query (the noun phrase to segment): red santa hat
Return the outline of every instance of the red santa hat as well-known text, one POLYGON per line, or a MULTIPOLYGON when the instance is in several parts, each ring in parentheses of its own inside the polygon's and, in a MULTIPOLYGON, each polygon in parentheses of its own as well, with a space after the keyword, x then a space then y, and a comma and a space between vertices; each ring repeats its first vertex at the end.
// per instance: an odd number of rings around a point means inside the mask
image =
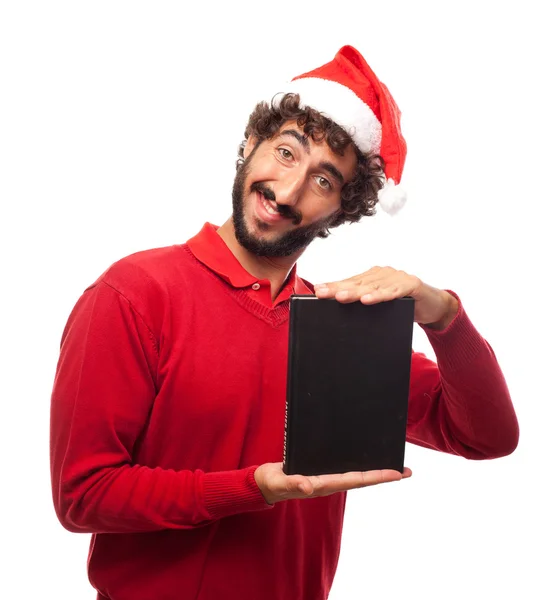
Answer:
MULTIPOLYGON (((406 202, 406 195, 399 185, 406 156, 406 143, 401 133, 400 120, 400 111, 386 86, 380 81, 359 52, 351 46, 344 46, 338 52, 332 61, 305 74, 295 77, 287 86, 283 93, 299 93, 301 107, 310 106, 334 121, 348 132, 357 147, 364 153, 380 154, 385 163, 385 185, 379 193, 379 205, 390 214, 395 214, 406 202)), ((275 98, 275 103, 280 100, 281 95, 275 98)))

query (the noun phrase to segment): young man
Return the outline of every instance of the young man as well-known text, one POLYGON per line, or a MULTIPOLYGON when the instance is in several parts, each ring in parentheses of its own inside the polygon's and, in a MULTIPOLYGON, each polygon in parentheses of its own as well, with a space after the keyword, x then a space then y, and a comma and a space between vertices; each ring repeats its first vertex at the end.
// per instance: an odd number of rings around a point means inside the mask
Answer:
POLYGON ((233 190, 233 215, 220 229, 208 223, 188 243, 138 253, 114 263, 79 299, 65 327, 51 404, 51 461, 54 504, 61 523, 70 531, 93 533, 88 564, 89 577, 101 600, 325 599, 329 593, 338 560, 346 490, 406 478, 411 472, 377 471, 317 477, 285 476, 281 468, 286 390, 289 300, 292 293, 310 293, 344 302, 374 303, 411 294, 415 300, 415 320, 423 326, 436 353, 437 364, 418 353, 413 353, 407 439, 422 446, 475 459, 493 458, 512 453, 518 441, 518 427, 508 390, 491 348, 471 324, 456 294, 429 286, 416 277, 388 267, 377 267, 349 279, 316 288, 296 274, 296 261, 315 236, 326 237, 330 228, 373 214, 377 199, 388 206, 402 172, 406 149, 399 126, 399 111, 389 93, 356 50, 344 46, 330 63, 293 81, 288 92, 256 107, 249 120, 233 190))

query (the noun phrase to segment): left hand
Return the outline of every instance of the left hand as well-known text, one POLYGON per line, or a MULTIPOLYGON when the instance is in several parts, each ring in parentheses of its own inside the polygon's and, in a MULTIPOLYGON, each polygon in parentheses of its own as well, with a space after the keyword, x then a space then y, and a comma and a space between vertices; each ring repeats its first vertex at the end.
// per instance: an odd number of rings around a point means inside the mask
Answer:
POLYGON ((380 267, 376 266, 363 273, 341 281, 315 285, 315 293, 318 298, 333 298, 340 302, 345 303, 359 301, 365 304, 372 304, 406 296, 414 297, 415 303, 414 321, 435 329, 444 329, 452 320, 456 314, 459 306, 457 299, 446 291, 427 285, 417 277, 391 267, 380 267))

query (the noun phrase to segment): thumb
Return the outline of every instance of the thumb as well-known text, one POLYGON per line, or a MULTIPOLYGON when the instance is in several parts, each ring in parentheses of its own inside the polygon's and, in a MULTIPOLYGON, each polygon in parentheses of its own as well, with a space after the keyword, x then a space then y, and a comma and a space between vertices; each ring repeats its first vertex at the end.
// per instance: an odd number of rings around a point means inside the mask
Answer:
POLYGON ((313 491, 313 487, 311 483, 307 477, 299 475, 294 475, 290 476, 286 476, 285 486, 285 490, 288 495, 296 495, 300 493, 306 495, 310 495, 313 491))
POLYGON ((298 483, 297 487, 300 492, 308 496, 312 494, 314 490, 314 488, 310 480, 306 478, 304 479, 298 483))

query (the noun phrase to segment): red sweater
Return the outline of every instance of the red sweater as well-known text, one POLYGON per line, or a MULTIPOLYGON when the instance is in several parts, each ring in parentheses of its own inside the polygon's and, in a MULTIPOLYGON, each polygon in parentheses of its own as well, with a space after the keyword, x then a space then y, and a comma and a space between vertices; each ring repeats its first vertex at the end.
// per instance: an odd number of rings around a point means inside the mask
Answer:
MULTIPOLYGON (((90 581, 104 600, 262 600, 324 600, 329 594, 339 554, 346 494, 267 505, 253 478, 258 464, 282 461, 288 336, 289 297, 292 292, 311 293, 311 287, 293 271, 276 302, 271 302, 269 281, 256 279, 241 267, 211 224, 186 244, 137 253, 112 265, 79 299, 64 330, 51 404, 51 466, 54 504, 60 522, 70 531, 93 533, 88 564, 90 581)), ((514 451, 519 431, 507 387, 493 353, 461 308, 450 326, 443 333, 425 329, 437 356, 438 366, 422 354, 413 353, 408 426, 409 442, 475 459, 494 458, 514 451)))

